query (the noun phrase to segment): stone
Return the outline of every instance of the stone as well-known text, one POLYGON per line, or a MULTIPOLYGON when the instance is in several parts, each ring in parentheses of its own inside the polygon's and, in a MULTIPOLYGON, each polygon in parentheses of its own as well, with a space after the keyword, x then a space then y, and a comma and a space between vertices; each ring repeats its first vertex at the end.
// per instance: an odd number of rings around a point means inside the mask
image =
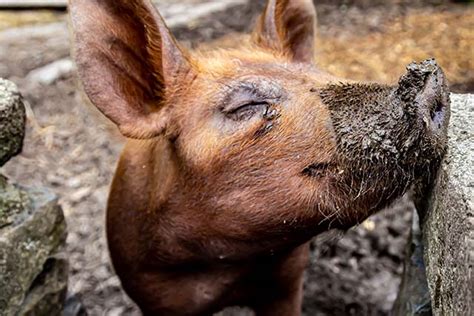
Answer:
POLYGON ((192 0, 182 1, 154 1, 161 14, 162 14, 168 26, 172 29, 182 27, 188 25, 192 25, 196 27, 201 19, 212 16, 217 13, 234 9, 239 6, 247 4, 250 0, 212 0, 197 2, 192 0))
POLYGON ((44 189, 25 189, 8 183, 6 179, 0 176, 0 246, 0 315, 59 315, 62 308, 67 288, 67 261, 62 254, 66 238, 66 225, 62 211, 57 202, 56 196, 44 189))
POLYGON ((0 0, 0 8, 33 8, 37 7, 42 8, 62 8, 66 7, 67 3, 67 0, 0 0))
POLYGON ((25 107, 24 107, 21 96, 15 84, 9 81, 0 78, 0 166, 2 166, 12 157, 21 151, 25 131, 26 117, 25 107))
POLYGON ((34 280, 22 304, 18 315, 61 315, 63 311, 67 287, 67 267, 68 269, 67 260, 62 256, 52 256, 46 261, 40 274, 34 280))
POLYGON ((88 314, 80 298, 76 295, 69 293, 69 294, 64 304, 64 308, 62 312, 62 316, 87 316, 88 314))
POLYGON ((426 268, 423 257, 424 251, 423 239, 419 216, 417 210, 413 208, 412 225, 409 240, 406 247, 403 274, 398 296, 393 309, 392 315, 397 316, 432 316, 431 299, 426 277, 426 268))
POLYGON ((392 315, 474 315, 474 281, 473 277, 474 255, 474 102, 474 95, 452 95, 451 97, 451 120, 448 135, 448 151, 435 182, 425 195, 414 199, 417 209, 415 215, 405 263, 404 275, 398 298, 392 315), (421 220, 418 226, 418 215, 421 220))
POLYGON ((62 58, 64 59, 57 60, 42 67, 36 69, 30 72, 27 76, 27 80, 44 85, 50 85, 57 81, 58 79, 63 78, 68 76, 75 70, 75 66, 73 61, 69 58, 62 58))
POLYGON ((428 200, 422 228, 425 248, 424 255, 428 283, 431 295, 433 315, 474 315, 474 309, 474 198, 474 95, 451 95, 451 122, 448 134, 449 138, 448 142, 449 150, 432 193, 428 200))

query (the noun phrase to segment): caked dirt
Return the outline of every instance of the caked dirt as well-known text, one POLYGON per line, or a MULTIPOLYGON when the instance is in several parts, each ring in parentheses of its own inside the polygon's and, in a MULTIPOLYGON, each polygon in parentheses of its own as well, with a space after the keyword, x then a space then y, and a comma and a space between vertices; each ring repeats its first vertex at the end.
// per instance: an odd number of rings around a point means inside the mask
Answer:
MULTIPOLYGON (((15 181, 27 185, 44 185, 56 192, 64 209, 69 229, 66 252, 70 262, 70 294, 80 298, 90 315, 138 315, 138 311, 123 293, 110 265, 104 233, 104 212, 108 189, 123 140, 84 100, 77 88, 75 71, 62 71, 52 84, 41 84, 29 73, 33 70, 69 55, 66 39, 55 36, 54 30, 50 38, 38 40, 26 34, 0 41, 0 73, 18 84, 31 110, 23 153, 8 163, 2 171, 15 181)), ((322 67, 338 75, 354 79, 393 82, 404 72, 404 68, 409 62, 434 56, 446 72, 456 92, 473 92, 474 10, 464 5, 433 5, 433 1, 415 1, 414 5, 406 1, 383 1, 376 5, 360 0, 334 4, 338 1, 321 1, 318 6, 320 29, 318 61, 322 67)), ((313 253, 307 274, 304 311, 306 315, 388 315, 398 290, 405 244, 409 233, 412 205, 406 199, 389 210, 379 213, 345 234, 332 233, 318 237, 313 244, 313 253)), ((231 12, 225 12, 201 22, 199 28, 195 24, 175 30, 177 35, 189 47, 237 46, 244 36, 240 32, 248 30, 263 3, 252 0, 250 6, 231 12)), ((47 22, 65 18, 59 13, 52 15, 43 13, 47 22)))

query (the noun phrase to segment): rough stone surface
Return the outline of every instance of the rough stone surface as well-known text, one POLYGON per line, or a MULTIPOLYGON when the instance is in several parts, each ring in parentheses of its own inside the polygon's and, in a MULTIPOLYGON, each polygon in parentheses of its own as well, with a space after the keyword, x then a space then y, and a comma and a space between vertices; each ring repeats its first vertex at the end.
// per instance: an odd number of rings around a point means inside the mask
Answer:
POLYGON ((26 207, 29 202, 25 192, 19 190, 12 186, 8 184, 5 178, 0 175, 0 229, 4 227, 13 223, 21 214, 26 207))
POLYGON ((25 130, 25 124, 26 118, 25 109, 23 105, 21 97, 15 85, 11 82, 0 78, 0 167, 13 156, 17 154, 21 151, 25 130))
POLYGON ((44 190, 30 190, 22 189, 8 183, 5 178, 0 177, 0 218, 3 224, 0 228, 0 315, 59 315, 67 288, 67 261, 60 254, 66 238, 66 227, 62 211, 58 204, 55 196, 44 190))
POLYGON ((18 313, 20 315, 59 315, 63 314, 63 308, 66 294, 67 284, 67 260, 60 256, 54 256, 47 259, 43 266, 42 272, 36 277, 25 298, 18 313))
POLYGON ((473 95, 452 95, 451 118, 449 131, 448 152, 433 186, 426 195, 420 196, 414 195, 416 210, 411 232, 411 238, 408 245, 402 284, 393 311, 393 316, 451 315, 472 315, 474 311, 474 282, 472 269, 474 262, 474 175, 472 166, 474 165, 474 99, 473 95), (419 224, 417 213, 422 220, 419 224))
MULTIPOLYGON (((66 227, 63 213, 54 195, 45 190, 33 189, 24 189, 9 183, 6 178, 0 175, 0 315, 60 315, 67 288, 67 261, 60 255, 66 239, 66 227)), ((25 110, 21 97, 13 83, 0 78, 0 167, 13 156, 21 151, 25 129, 25 110)))
POLYGON ((438 180, 429 200, 423 226, 425 250, 424 256, 426 265, 427 277, 431 295, 433 315, 474 315, 474 280, 473 276, 474 254, 474 112, 474 95, 452 95, 452 107, 451 122, 449 132, 449 151, 441 170, 438 180))
POLYGON ((419 217, 417 210, 413 208, 412 225, 409 239, 405 251, 404 270, 398 296, 393 308, 392 316, 432 316, 431 299, 426 277, 426 268, 424 263, 423 254, 424 250, 423 239, 419 217))

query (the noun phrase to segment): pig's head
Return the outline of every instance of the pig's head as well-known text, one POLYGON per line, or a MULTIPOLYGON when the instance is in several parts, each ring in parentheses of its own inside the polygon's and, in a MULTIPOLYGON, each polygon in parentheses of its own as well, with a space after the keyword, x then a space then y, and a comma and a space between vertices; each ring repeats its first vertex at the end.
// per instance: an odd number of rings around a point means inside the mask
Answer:
POLYGON ((411 64, 396 86, 368 83, 358 83, 330 76, 313 65, 316 14, 311 0, 269 0, 250 42, 235 50, 219 50, 214 52, 189 54, 179 46, 150 2, 143 0, 125 1, 71 0, 72 21, 75 34, 76 58, 84 88, 91 101, 129 138, 165 141, 171 149, 175 176, 168 204, 195 211, 196 217, 204 216, 214 223, 222 222, 226 234, 245 234, 256 231, 280 236, 291 231, 310 234, 330 227, 347 227, 357 223, 403 194, 415 178, 433 174, 444 154, 449 110, 449 98, 443 73, 434 60, 411 64))

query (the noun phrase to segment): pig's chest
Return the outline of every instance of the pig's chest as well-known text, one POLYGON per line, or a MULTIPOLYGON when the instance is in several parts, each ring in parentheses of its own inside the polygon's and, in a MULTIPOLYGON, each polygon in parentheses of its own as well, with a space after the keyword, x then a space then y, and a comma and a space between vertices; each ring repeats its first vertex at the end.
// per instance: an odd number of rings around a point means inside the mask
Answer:
POLYGON ((274 271, 274 266, 267 266, 265 271, 253 264, 249 265, 244 263, 240 265, 234 265, 202 267, 191 264, 180 267, 163 268, 157 267, 152 271, 137 271, 122 277, 122 284, 129 295, 137 302, 145 297, 154 311, 172 311, 181 314, 184 307, 189 315, 210 315, 230 306, 249 306, 253 304, 253 299, 262 295, 269 287, 274 276, 270 271, 274 271))

